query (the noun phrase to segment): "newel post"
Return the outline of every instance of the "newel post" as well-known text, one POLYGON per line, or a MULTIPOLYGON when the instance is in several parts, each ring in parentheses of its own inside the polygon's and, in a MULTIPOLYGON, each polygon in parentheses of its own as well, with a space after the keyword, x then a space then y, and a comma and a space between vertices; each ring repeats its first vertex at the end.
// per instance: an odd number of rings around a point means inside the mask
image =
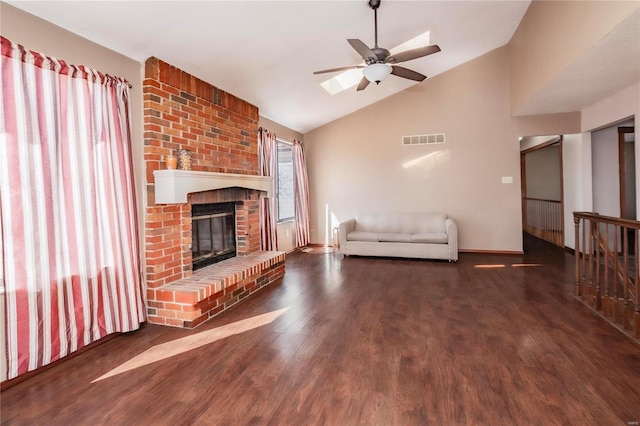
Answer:
POLYGON ((579 232, 580 218, 574 213, 575 242, 574 243, 575 249, 574 253, 575 261, 575 273, 574 290, 576 296, 580 296, 580 269, 579 265, 581 253, 580 246, 579 232))

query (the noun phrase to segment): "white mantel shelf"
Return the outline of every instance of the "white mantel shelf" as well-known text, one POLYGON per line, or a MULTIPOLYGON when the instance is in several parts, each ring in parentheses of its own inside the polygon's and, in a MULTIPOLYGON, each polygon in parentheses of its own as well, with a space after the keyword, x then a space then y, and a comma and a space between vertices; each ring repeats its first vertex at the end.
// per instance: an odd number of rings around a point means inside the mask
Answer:
POLYGON ((264 176, 224 173, 183 170, 157 170, 153 172, 155 180, 155 200, 156 204, 181 204, 186 203, 188 194, 198 192, 234 187, 238 187, 252 189, 266 192, 268 197, 272 197, 272 184, 273 178, 264 176))

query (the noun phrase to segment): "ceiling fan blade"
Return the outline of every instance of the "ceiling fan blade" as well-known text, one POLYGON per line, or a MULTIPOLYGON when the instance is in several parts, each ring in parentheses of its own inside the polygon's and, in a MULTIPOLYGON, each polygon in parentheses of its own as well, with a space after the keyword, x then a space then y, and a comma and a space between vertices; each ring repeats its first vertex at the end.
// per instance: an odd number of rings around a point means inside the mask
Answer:
POLYGON ((364 68, 364 66, 362 65, 354 65, 356 66, 351 66, 341 67, 323 70, 313 72, 313 74, 318 74, 329 73, 347 70, 353 69, 364 68))
POLYGON ((430 46, 426 46, 405 51, 397 53, 398 54, 391 55, 385 59, 385 63, 399 63, 415 59, 429 55, 441 51, 438 45, 432 45, 430 46))
POLYGON ((365 43, 358 39, 348 39, 349 44, 360 54, 365 61, 369 58, 373 58, 373 59, 377 60, 377 56, 365 43))
POLYGON ((369 80, 366 79, 366 77, 363 77, 358 85, 357 90, 358 91, 364 90, 369 84, 370 83, 369 80))
POLYGON ((392 70, 391 74, 404 78, 416 81, 422 81, 427 78, 425 75, 419 73, 409 69, 399 66, 392 66, 392 70))

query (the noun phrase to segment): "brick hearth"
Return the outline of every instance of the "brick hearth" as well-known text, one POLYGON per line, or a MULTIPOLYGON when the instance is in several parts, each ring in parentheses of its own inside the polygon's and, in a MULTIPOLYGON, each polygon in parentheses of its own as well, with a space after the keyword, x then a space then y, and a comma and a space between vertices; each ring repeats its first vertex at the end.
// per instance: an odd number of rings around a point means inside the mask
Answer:
POLYGON ((189 277, 148 291, 149 295, 149 322, 159 324, 189 328, 192 328, 236 304, 251 294, 281 278, 284 274, 285 268, 285 254, 281 252, 271 252, 259 251, 247 256, 233 258, 201 269, 195 272, 189 277))

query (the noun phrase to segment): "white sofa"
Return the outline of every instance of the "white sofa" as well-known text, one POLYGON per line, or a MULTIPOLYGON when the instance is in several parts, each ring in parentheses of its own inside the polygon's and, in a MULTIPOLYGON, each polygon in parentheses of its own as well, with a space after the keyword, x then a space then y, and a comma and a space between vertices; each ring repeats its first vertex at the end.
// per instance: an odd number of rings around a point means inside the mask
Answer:
POLYGON ((448 260, 453 262, 458 260, 457 228, 456 223, 444 213, 364 213, 358 214, 355 218, 340 223, 339 230, 340 251, 345 255, 376 256, 448 260))

